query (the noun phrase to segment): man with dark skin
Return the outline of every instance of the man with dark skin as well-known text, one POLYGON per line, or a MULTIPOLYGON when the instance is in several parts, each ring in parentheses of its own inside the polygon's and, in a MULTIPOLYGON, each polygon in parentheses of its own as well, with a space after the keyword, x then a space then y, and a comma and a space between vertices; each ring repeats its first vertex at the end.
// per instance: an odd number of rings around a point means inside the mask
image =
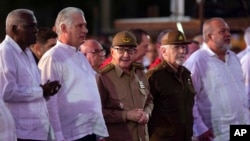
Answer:
POLYGON ((60 87, 59 81, 55 81, 51 82, 48 80, 47 84, 41 85, 41 77, 37 66, 30 50, 28 47, 36 41, 37 26, 37 22, 33 12, 27 9, 16 9, 9 13, 6 19, 6 36, 4 40, 0 46, 0 89, 3 94, 3 98, 9 109, 13 117, 15 122, 17 138, 18 141, 29 140, 41 140, 45 141, 48 137, 49 127, 48 110, 47 112, 46 102, 44 98, 56 94, 60 87))

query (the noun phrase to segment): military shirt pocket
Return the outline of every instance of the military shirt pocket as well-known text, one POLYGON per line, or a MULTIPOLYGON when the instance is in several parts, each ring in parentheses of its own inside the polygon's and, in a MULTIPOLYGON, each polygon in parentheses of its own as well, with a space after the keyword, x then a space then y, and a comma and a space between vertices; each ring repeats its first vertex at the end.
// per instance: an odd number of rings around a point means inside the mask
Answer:
POLYGON ((113 93, 109 96, 111 97, 110 101, 112 105, 112 106, 114 109, 123 110, 125 105, 127 102, 126 102, 128 95, 128 93, 126 92, 119 92, 117 93, 113 93))

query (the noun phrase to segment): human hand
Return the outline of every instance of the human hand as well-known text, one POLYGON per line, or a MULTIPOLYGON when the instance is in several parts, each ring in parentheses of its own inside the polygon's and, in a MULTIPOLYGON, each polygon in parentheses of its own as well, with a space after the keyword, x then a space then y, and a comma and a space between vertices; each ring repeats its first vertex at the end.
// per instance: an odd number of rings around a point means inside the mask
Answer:
POLYGON ((198 137, 199 141, 211 141, 211 138, 214 138, 214 136, 210 129, 208 130, 199 136, 198 137))
POLYGON ((142 110, 143 109, 134 109, 127 111, 127 120, 130 120, 136 122, 140 119, 142 112, 141 114, 142 110))
POLYGON ((50 97, 48 96, 52 96, 54 95, 58 92, 61 87, 60 83, 58 82, 60 81, 54 80, 56 81, 52 81, 48 80, 44 85, 39 85, 42 87, 43 91, 43 96, 46 98, 50 97))
POLYGON ((149 119, 149 116, 146 112, 142 111, 141 112, 141 116, 139 120, 137 122, 141 124, 147 124, 149 119))

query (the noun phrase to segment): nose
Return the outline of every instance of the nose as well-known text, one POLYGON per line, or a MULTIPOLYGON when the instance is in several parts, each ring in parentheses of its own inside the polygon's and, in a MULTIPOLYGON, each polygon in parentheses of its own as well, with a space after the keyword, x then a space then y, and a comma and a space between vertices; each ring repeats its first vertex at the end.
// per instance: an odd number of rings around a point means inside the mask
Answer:
POLYGON ((85 27, 84 25, 83 30, 87 35, 88 31, 88 30, 86 26, 85 27))
POLYGON ((129 56, 129 54, 127 50, 126 50, 123 55, 124 56, 129 56))

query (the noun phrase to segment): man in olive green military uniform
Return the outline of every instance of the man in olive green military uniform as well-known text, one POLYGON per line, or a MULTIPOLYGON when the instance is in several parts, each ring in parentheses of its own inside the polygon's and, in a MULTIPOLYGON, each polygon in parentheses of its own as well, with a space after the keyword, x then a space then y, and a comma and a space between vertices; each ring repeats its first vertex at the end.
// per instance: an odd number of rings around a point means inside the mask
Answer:
POLYGON ((149 91, 149 86, 144 71, 144 67, 139 63, 133 63, 134 58, 136 44, 136 40, 135 36, 131 33, 127 31, 121 31, 114 36, 112 43, 111 51, 112 61, 101 70, 97 77, 97 81, 99 89, 102 102, 103 113, 106 124, 109 132, 109 136, 105 141, 149 141, 147 125, 151 112, 153 108, 153 104, 152 97, 149 91))
POLYGON ((194 97, 195 93, 191 78, 190 73, 182 64, 184 63, 187 45, 187 44, 191 43, 186 41, 185 36, 181 32, 177 30, 172 31, 168 32, 162 37, 160 51, 161 52, 163 61, 155 68, 147 73, 148 80, 150 87, 150 91, 153 97, 154 108, 149 122, 149 131, 150 141, 191 141, 193 121, 192 110, 194 103, 194 97))

